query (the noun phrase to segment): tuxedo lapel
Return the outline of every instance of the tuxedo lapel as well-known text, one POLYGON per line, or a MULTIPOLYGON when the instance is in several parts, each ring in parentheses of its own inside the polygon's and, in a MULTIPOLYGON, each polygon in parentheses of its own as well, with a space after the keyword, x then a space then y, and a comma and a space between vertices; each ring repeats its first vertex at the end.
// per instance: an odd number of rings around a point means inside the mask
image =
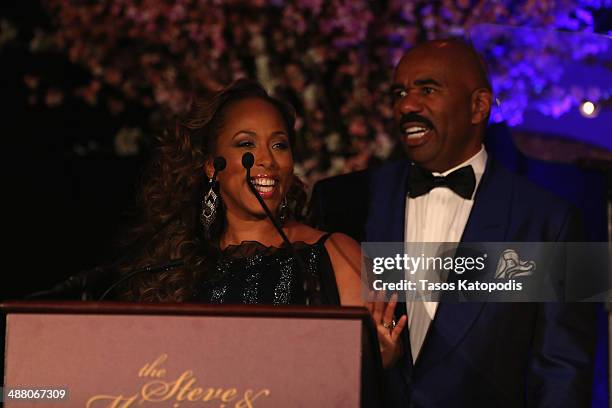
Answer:
POLYGON ((475 195, 475 201, 462 236, 461 242, 501 242, 505 241, 506 233, 511 221, 511 203, 513 196, 513 183, 510 174, 502 168, 493 160, 490 157, 487 162, 487 166, 475 195))
POLYGON ((407 171, 409 166, 408 160, 401 160, 372 171, 369 183, 369 192, 368 217, 366 227, 366 242, 402 242, 404 238, 404 225, 407 171))
MULTIPOLYGON (((496 163, 489 158, 486 169, 475 195, 475 201, 462 237, 462 242, 504 242, 509 224, 513 183, 506 172, 496 163)), ((447 303, 441 301, 416 364, 419 369, 425 369, 443 358, 456 347, 472 326, 484 307, 484 302, 447 303)))

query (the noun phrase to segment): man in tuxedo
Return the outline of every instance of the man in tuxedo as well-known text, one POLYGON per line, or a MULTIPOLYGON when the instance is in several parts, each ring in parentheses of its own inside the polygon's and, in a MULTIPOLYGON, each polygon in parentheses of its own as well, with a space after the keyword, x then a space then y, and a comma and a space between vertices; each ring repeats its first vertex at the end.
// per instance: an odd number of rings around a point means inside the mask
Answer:
MULTIPOLYGON (((323 230, 345 232, 360 241, 381 242, 514 242, 580 241, 582 235, 575 211, 569 205, 503 168, 488 156, 482 144, 492 101, 492 92, 482 60, 470 45, 460 40, 436 40, 417 46, 407 52, 396 67, 392 86, 394 117, 409 160, 400 160, 380 167, 323 180, 315 185, 311 205, 311 221, 323 230)), ((563 303, 459 303, 415 302, 395 315, 407 314, 407 326, 400 336, 404 354, 386 373, 386 406, 395 407, 586 407, 590 404, 595 338, 595 313, 592 305, 563 303)))

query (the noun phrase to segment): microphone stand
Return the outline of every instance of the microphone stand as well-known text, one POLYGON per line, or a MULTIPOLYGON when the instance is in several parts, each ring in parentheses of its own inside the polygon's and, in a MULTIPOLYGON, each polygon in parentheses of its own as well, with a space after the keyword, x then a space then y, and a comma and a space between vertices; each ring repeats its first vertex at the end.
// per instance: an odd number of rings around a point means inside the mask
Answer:
POLYGON ((301 258, 282 229, 282 228, 267 206, 257 190, 251 181, 250 170, 254 163, 254 157, 252 153, 245 153, 242 157, 242 164, 246 171, 246 181, 250 191, 255 197, 271 222, 281 237, 285 245, 289 250, 292 256, 296 261, 300 274, 303 280, 303 289, 306 294, 306 304, 307 306, 311 304, 311 296, 313 299, 313 304, 318 305, 322 304, 318 298, 318 294, 320 289, 319 284, 313 285, 311 276, 307 275, 305 266, 301 258))
MULTIPOLYGON (((121 256, 119 259, 104 267, 99 266, 88 270, 83 271, 71 276, 62 282, 49 289, 29 294, 24 297, 27 300, 54 296, 79 291, 81 300, 91 300, 87 290, 94 286, 107 276, 109 271, 113 271, 130 257, 133 249, 137 248, 142 244, 148 242, 164 229, 180 215, 185 206, 183 206, 174 214, 153 231, 152 235, 148 236, 146 242, 144 237, 140 237, 129 245, 125 255, 121 256)), ((151 273, 173 269, 184 265, 184 261, 180 260, 174 260, 164 264, 149 265, 145 267, 130 271, 113 283, 105 290, 98 300, 101 301, 116 287, 134 276, 144 272, 151 272, 151 273)), ((221 155, 213 159, 214 172, 211 181, 211 189, 219 172, 225 169, 226 165, 226 161, 221 155)))
POLYGON ((145 272, 152 273, 171 270, 184 265, 184 261, 181 259, 177 259, 161 265, 151 265, 131 271, 112 284, 108 288, 100 297, 97 301, 103 301, 108 294, 114 289, 122 283, 129 280, 133 277, 137 275, 145 272))
POLYGON ((63 295, 78 292, 80 293, 80 300, 85 301, 90 299, 88 288, 95 286, 95 283, 105 278, 108 274, 108 272, 113 265, 106 267, 96 267, 92 269, 82 271, 69 277, 65 280, 49 289, 44 290, 28 294, 23 298, 26 300, 30 300, 42 298, 49 298, 58 295, 63 295))

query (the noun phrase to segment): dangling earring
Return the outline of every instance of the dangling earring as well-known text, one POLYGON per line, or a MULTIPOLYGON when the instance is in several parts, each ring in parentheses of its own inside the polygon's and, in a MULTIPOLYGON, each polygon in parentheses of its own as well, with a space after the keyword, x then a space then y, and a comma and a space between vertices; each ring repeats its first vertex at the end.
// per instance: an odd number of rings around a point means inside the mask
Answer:
POLYGON ((216 217, 217 209, 219 205, 219 197, 214 190, 214 185, 212 177, 209 181, 209 188, 208 192, 204 194, 202 201, 202 211, 200 219, 205 231, 207 238, 210 233, 210 229, 216 217))
POLYGON ((286 220, 288 216, 288 201, 286 196, 284 196, 280 204, 277 212, 278 214, 278 219, 281 224, 283 224, 286 220))

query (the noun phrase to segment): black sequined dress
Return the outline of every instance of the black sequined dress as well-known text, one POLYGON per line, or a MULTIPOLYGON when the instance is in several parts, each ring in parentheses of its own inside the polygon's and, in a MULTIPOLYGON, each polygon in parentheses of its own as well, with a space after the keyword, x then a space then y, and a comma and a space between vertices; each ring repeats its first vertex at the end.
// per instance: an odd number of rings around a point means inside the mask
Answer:
MULTIPOLYGON (((198 288, 197 301, 216 304, 251 304, 302 305, 306 304, 306 296, 304 290, 304 280, 297 263, 288 248, 267 247, 258 242, 248 241, 240 244, 230 246, 223 250, 213 274, 198 288)), ((326 234, 313 244, 298 242, 293 243, 296 252, 300 255, 306 270, 305 273, 311 276, 311 285, 317 288, 317 296, 322 305, 340 305, 339 296, 331 262, 324 244, 330 234, 326 234)))

